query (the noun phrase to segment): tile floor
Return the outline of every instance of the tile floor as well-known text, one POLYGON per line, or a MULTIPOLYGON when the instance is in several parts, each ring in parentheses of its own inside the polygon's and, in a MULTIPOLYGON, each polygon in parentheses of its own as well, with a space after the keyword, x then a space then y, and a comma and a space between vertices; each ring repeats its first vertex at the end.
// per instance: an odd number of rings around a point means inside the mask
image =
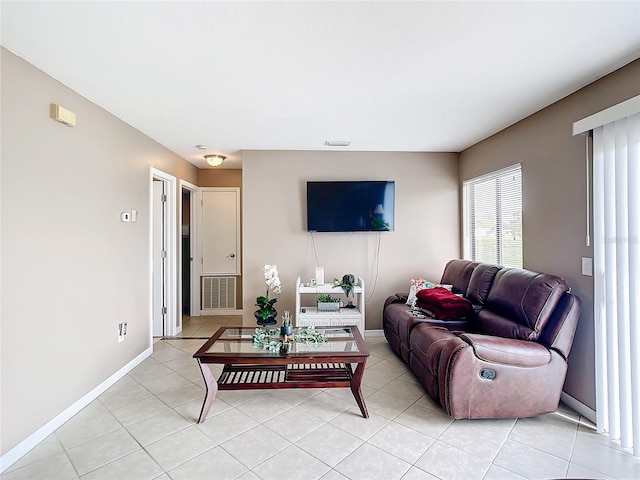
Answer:
MULTIPOLYGON (((197 338, 157 340, 152 355, 2 474, 2 480, 29 479, 115 479, 119 480, 276 479, 385 479, 421 480, 432 479, 552 479, 559 478, 640 479, 640 461, 599 434, 576 413, 563 406, 557 414, 517 420, 453 421, 429 398, 408 369, 389 348, 383 337, 366 337, 371 353, 362 385, 371 418, 363 419, 349 389, 325 389, 220 392, 204 425, 195 424, 204 395, 202 375, 191 356, 204 341, 197 338)), ((222 324, 236 324, 237 317, 198 318, 186 325, 182 335, 209 336, 222 324)))
POLYGON ((183 314, 183 328, 180 337, 205 338, 209 338, 222 326, 242 326, 242 316, 210 316, 190 317, 183 314))

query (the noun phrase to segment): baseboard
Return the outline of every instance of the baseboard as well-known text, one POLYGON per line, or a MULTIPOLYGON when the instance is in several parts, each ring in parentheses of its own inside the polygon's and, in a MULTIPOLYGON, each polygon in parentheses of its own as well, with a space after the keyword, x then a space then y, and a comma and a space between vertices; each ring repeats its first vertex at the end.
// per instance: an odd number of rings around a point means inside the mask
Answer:
POLYGON ((61 426, 67 421, 104 392, 154 352, 151 346, 107 379, 39 429, 6 453, 0 457, 0 473, 4 471, 61 426))
POLYGON ((384 336, 384 331, 382 330, 365 330, 364 335, 366 337, 380 337, 384 336))
POLYGON ((596 411, 585 405, 576 399, 569 395, 563 391, 560 399, 562 403, 563 403, 596 425, 596 411))
POLYGON ((228 315, 243 315, 243 310, 239 309, 206 309, 200 311, 200 315, 203 316, 228 315))

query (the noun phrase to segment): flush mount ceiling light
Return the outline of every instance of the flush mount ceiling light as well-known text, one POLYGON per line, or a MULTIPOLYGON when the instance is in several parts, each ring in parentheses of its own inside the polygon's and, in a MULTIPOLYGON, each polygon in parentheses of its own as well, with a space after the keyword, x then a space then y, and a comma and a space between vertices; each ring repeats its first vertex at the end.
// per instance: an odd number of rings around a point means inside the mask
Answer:
POLYGON ((325 146, 336 147, 347 147, 351 145, 351 141, 337 140, 329 140, 325 141, 325 146))
POLYGON ((204 157, 208 164, 214 167, 220 166, 226 158, 225 156, 216 154, 207 154, 209 155, 204 155, 204 157))

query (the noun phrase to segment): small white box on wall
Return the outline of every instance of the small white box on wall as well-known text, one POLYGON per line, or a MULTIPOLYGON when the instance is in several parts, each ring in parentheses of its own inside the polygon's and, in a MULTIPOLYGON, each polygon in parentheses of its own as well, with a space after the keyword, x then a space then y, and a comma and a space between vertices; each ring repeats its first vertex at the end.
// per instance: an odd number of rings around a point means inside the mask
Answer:
POLYGON ((315 276, 317 285, 322 285, 325 283, 324 280, 324 268, 322 267, 316 267, 315 272, 315 276))

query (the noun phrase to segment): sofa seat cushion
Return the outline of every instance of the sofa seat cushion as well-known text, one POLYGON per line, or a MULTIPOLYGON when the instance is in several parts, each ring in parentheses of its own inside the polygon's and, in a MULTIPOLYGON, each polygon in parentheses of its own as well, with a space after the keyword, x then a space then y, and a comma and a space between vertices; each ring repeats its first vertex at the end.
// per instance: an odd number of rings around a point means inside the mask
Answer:
POLYGON ((473 306, 468 300, 451 292, 447 289, 442 287, 434 287, 436 288, 422 290, 417 293, 417 306, 426 309, 434 314, 434 318, 444 320, 452 320, 471 319, 473 316, 473 306))
POLYGON ((385 336, 390 346, 405 362, 409 363, 409 344, 411 332, 414 327, 422 323, 427 323, 433 325, 440 325, 447 329, 466 329, 469 323, 465 320, 456 321, 450 320, 443 321, 431 318, 423 314, 418 310, 411 309, 408 305, 394 301, 390 296, 383 311, 383 327, 385 336))
POLYGON ((466 333, 459 336, 471 345, 474 351, 475 356, 481 360, 488 362, 521 367, 535 367, 548 364, 551 360, 551 352, 541 344, 524 340, 518 340, 478 334, 468 334, 466 333))

